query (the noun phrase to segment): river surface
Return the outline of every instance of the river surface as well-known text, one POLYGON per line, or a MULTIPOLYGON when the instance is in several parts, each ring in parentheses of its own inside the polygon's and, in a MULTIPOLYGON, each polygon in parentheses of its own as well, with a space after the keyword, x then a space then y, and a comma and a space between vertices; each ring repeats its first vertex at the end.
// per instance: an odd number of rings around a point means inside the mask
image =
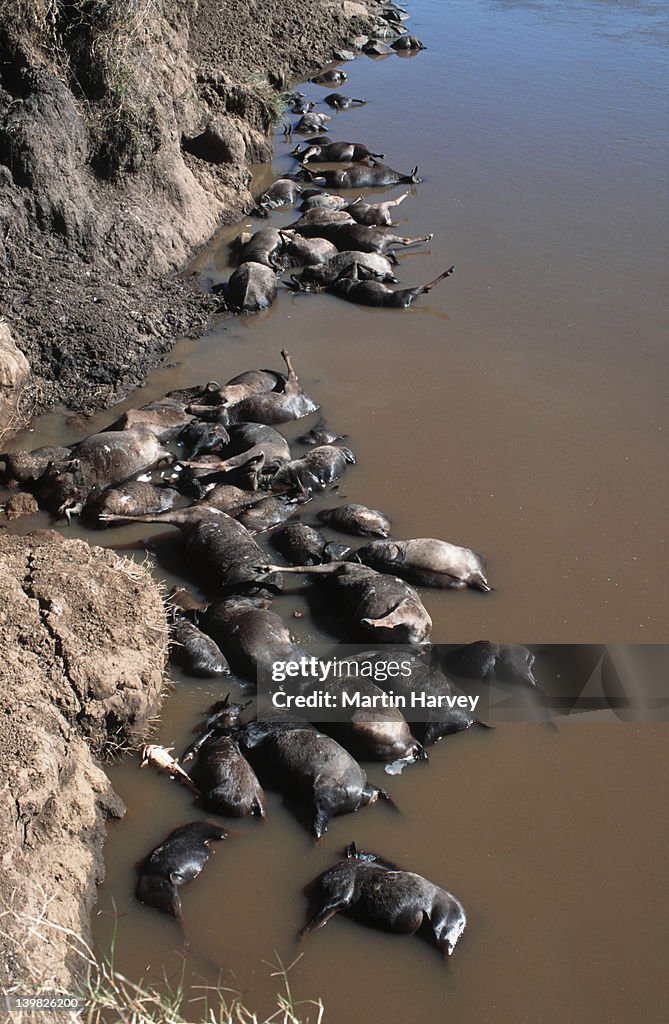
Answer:
MULTIPOLYGON (((283 292, 267 314, 225 321, 205 339, 182 341, 124 409, 179 386, 227 378, 249 367, 280 366, 280 348, 288 348, 303 382, 359 457, 342 484, 341 494, 392 514, 396 537, 440 536, 485 553, 493 593, 431 591, 425 595, 437 642, 462 643, 483 637, 540 644, 664 643, 669 606, 666 578, 666 420, 667 80, 665 4, 648 2, 506 2, 414 0, 409 27, 429 48, 413 58, 356 59, 343 92, 368 99, 369 105, 333 116, 330 137, 364 142, 404 172, 418 163, 423 180, 397 211, 403 234, 435 233, 430 244, 401 254, 398 275, 406 285, 427 281, 455 262, 456 273, 408 311, 365 309, 331 297, 283 292)), ((200 878, 184 891, 184 928, 134 901, 135 864, 173 828, 199 816, 187 791, 125 759, 109 772, 129 814, 108 830, 107 870, 93 927, 101 949, 116 935, 116 965, 131 978, 184 977, 189 986, 222 982, 267 1014, 278 985, 265 961, 301 959, 289 974, 296 998, 322 998, 330 1024, 453 1020, 463 1024, 623 1024, 664 1020, 667 934, 656 910, 666 904, 666 726, 563 718, 557 730, 525 721, 460 735, 435 747, 430 760, 391 780, 400 814, 378 805, 334 822, 318 847, 276 794, 269 794, 267 820, 234 823, 200 878), (294 938, 307 913, 302 887, 332 862, 351 839, 452 890, 469 910, 469 929, 447 966, 426 942, 384 935, 338 918, 298 947, 294 938)), ((189 681, 175 673, 176 689, 166 702, 156 741, 185 747, 204 707, 221 696, 220 684, 189 681)), ((73 442, 116 419, 118 409, 83 422, 57 410, 15 440, 16 447, 73 442)), ((205 282, 228 277, 228 243, 242 227, 224 230, 194 267, 205 282)), ((157 527, 131 526, 94 535, 122 550, 161 531, 157 527)), ((295 166, 279 134, 274 162, 256 171, 258 190, 295 166)), ((297 586, 276 606, 288 613, 305 606, 297 586)), ((306 643, 319 638, 308 618, 294 623, 306 643)), ((389 781, 379 765, 368 767, 372 782, 389 781)), ((21 532, 45 522, 41 515, 19 522, 21 532)), ((295 213, 273 214, 273 223, 289 224, 295 213)), ((322 99, 327 91, 307 85, 310 97, 322 99)))

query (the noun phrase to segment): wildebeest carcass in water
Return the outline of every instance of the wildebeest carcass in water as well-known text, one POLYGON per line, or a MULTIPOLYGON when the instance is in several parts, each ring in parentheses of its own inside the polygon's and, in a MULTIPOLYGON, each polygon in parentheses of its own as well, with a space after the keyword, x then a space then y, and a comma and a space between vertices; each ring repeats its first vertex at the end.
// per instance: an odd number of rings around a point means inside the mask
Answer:
POLYGON ((264 370, 247 370, 233 377, 222 387, 215 385, 206 391, 205 397, 206 402, 192 402, 188 407, 188 412, 199 417, 207 419, 216 415, 216 411, 222 406, 227 407, 232 406, 253 395, 281 389, 285 385, 286 375, 280 371, 264 370))
POLYGON ((271 539, 272 545, 294 565, 316 565, 343 559, 349 553, 350 548, 344 545, 331 542, 319 531, 303 523, 295 523, 273 533, 271 539))
POLYGON ((391 48, 399 52, 406 52, 417 51, 426 49, 425 45, 414 35, 403 35, 390 44, 391 48))
POLYGON ((325 97, 324 101, 330 106, 338 110, 344 110, 354 106, 359 106, 366 105, 367 101, 360 99, 349 97, 337 92, 334 92, 325 97))
POLYGON ((298 661, 302 657, 309 657, 308 652, 295 642, 286 624, 280 616, 271 610, 269 599, 236 595, 211 603, 200 617, 202 628, 215 640, 225 653, 237 673, 255 683, 261 673, 269 673, 274 662, 298 661))
MULTIPOLYGON (((318 410, 320 406, 302 389, 288 353, 283 349, 281 353, 289 372, 285 376, 272 371, 248 371, 248 380, 241 381, 247 374, 241 374, 218 392, 211 392, 213 403, 220 396, 218 404, 205 405, 197 404, 189 407, 198 415, 219 417, 223 423, 229 427, 233 425, 263 424, 269 426, 302 418, 318 410)), ((230 433, 232 442, 241 435, 232 429, 230 433)))
POLYGON ((191 771, 201 793, 204 806, 215 813, 234 817, 244 817, 254 815, 265 817, 263 792, 258 779, 250 764, 242 754, 236 739, 228 735, 218 736, 214 734, 201 746, 195 768, 191 771))
POLYGON ((293 367, 290 357, 286 351, 281 350, 288 372, 282 391, 265 392, 248 396, 229 410, 230 423, 240 424, 250 422, 270 425, 299 419, 317 411, 320 407, 302 388, 293 367))
POLYGON ((100 519, 113 522, 127 521, 163 524, 177 527, 184 536, 188 558, 201 579, 206 590, 213 595, 220 596, 230 592, 256 590, 260 588, 281 589, 282 583, 280 575, 268 578, 265 572, 256 569, 264 559, 264 553, 244 526, 225 512, 205 505, 196 505, 162 514, 137 516, 107 516, 100 519))
POLYGON ((282 178, 276 180, 268 189, 259 196, 256 207, 252 212, 257 215, 267 216, 268 210, 279 208, 286 205, 291 205, 302 192, 302 185, 290 178, 282 178))
POLYGON ((82 519, 86 520, 88 525, 105 525, 100 522, 100 517, 111 514, 130 515, 151 513, 155 514, 170 510, 181 497, 177 489, 167 486, 157 486, 145 480, 133 480, 100 490, 94 489, 90 492, 81 512, 82 519))
POLYGON ((290 448, 284 436, 274 428, 266 424, 247 422, 230 426, 230 444, 228 450, 233 453, 216 463, 183 462, 184 465, 190 465, 194 468, 208 469, 212 473, 223 473, 243 467, 249 460, 262 454, 264 458, 262 469, 263 473, 274 473, 283 465, 291 460, 290 448))
POLYGON ((303 936, 324 925, 338 912, 370 926, 399 934, 416 934, 425 919, 429 922, 439 950, 450 956, 466 928, 466 915, 462 904, 450 893, 417 874, 401 870, 372 853, 358 851, 353 843, 346 850, 347 858, 320 875, 315 884, 318 903, 317 910, 299 935, 303 936))
POLYGON ((183 915, 179 888, 199 875, 210 855, 209 846, 210 842, 228 838, 226 830, 204 821, 197 821, 177 828, 148 856, 141 866, 136 891, 137 898, 142 902, 179 918, 183 915))
POLYGON ((298 506, 305 500, 306 495, 302 494, 295 498, 284 495, 268 495, 247 508, 236 514, 237 520, 241 523, 253 534, 261 533, 280 525, 297 514, 298 506))
POLYGON ((331 444, 339 440, 345 439, 346 435, 341 435, 328 427, 322 418, 316 425, 303 435, 297 438, 298 443, 308 446, 318 446, 331 444))
POLYGON ((388 703, 387 697, 383 690, 369 679, 360 678, 357 674, 347 677, 347 662, 342 662, 336 678, 324 683, 319 679, 301 691, 306 695, 313 693, 330 693, 336 703, 341 701, 344 692, 352 699, 346 720, 336 720, 319 723, 319 727, 332 736, 354 755, 364 761, 368 760, 393 762, 391 774, 397 774, 399 761, 404 766, 427 758, 427 754, 420 742, 412 735, 408 723, 401 711, 388 703))
POLYGON ((198 736, 180 756, 179 760, 182 765, 194 759, 201 749, 213 736, 232 735, 236 732, 242 712, 253 702, 249 701, 242 703, 230 701, 229 692, 224 699, 215 703, 209 710, 206 715, 204 724, 198 736))
POLYGON ((346 81, 348 76, 342 69, 331 69, 317 75, 309 80, 314 84, 323 85, 338 84, 346 81))
MULTIPOLYGON (((446 676, 430 650, 427 657, 406 652, 402 655, 403 667, 409 672, 385 681, 376 675, 380 687, 396 696, 403 696, 406 701, 406 718, 412 725, 412 729, 426 748, 445 737, 475 727, 486 729, 494 728, 476 716, 475 710, 479 698, 467 696, 446 676), (418 703, 414 706, 413 695, 419 695, 427 704, 418 703)), ((388 655, 380 652, 367 652, 353 658, 372 665, 378 659, 384 666, 388 655)))
POLYGON ((397 278, 393 275, 391 262, 387 257, 375 252, 368 252, 345 250, 332 257, 324 264, 314 267, 306 267, 300 276, 292 276, 290 287, 307 291, 325 288, 332 284, 349 268, 355 264, 366 267, 374 276, 375 280, 386 282, 397 283, 397 278))
POLYGON ((422 180, 418 177, 418 167, 414 167, 410 173, 399 172, 382 163, 377 163, 372 166, 362 165, 357 165, 347 168, 326 169, 315 173, 308 172, 304 167, 304 172, 311 180, 329 187, 344 188, 372 188, 404 183, 418 183, 422 180))
POLYGON ((226 290, 224 294, 227 307, 236 312, 250 313, 259 312, 270 307, 276 298, 277 292, 277 278, 274 271, 262 263, 248 261, 243 263, 233 272, 228 281, 226 290))
POLYGON ((417 585, 440 588, 463 588, 467 586, 487 592, 491 590, 485 574, 485 565, 482 557, 470 549, 462 547, 434 538, 422 538, 404 541, 394 540, 375 540, 358 549, 351 557, 381 572, 394 573, 417 585))
POLYGON ((291 229, 281 231, 285 241, 285 248, 286 256, 293 265, 302 266, 321 265, 338 253, 335 244, 323 238, 306 238, 291 229))
POLYGON ((298 146, 292 153, 303 165, 312 160, 326 163, 335 162, 355 162, 377 160, 382 160, 385 154, 372 153, 365 144, 342 141, 325 142, 317 145, 313 142, 304 143, 304 150, 298 146))
POLYGON ((340 252, 353 250, 386 255, 395 246, 408 246, 432 240, 433 234, 414 237, 401 236, 394 234, 384 227, 371 227, 355 223, 305 224, 296 229, 308 237, 322 236, 335 244, 340 252))
POLYGON ((118 430, 126 430, 136 427, 141 427, 152 431, 160 441, 164 441, 176 438, 188 424, 193 423, 193 416, 186 410, 187 400, 176 396, 167 395, 162 398, 147 403, 137 408, 127 410, 107 429, 111 431, 118 430))
POLYGON ((106 431, 92 435, 72 447, 70 458, 66 464, 59 463, 46 471, 39 480, 38 497, 59 512, 68 516, 80 513, 90 494, 123 482, 153 467, 163 460, 173 461, 173 456, 168 450, 164 449, 152 430, 141 425, 127 430, 117 431, 106 431))
POLYGON ((404 192, 397 198, 377 203, 368 203, 359 198, 345 207, 346 210, 356 222, 368 226, 392 226, 392 216, 390 211, 399 205, 409 196, 410 192, 404 192))
POLYGON ((271 481, 271 490, 280 491, 285 490, 299 494, 310 494, 315 491, 321 491, 334 482, 344 473, 347 464, 355 464, 355 456, 349 448, 332 445, 322 445, 314 448, 301 458, 293 460, 281 466, 271 481))
POLYGON ((359 536, 373 536, 388 537, 391 526, 391 521, 389 517, 380 511, 369 508, 361 504, 353 503, 319 511, 318 519, 337 530, 359 536))
MULTIPOLYGON (((331 119, 331 116, 324 113, 310 112, 304 113, 293 130, 301 134, 312 134, 316 132, 328 131, 328 123, 331 119)), ((289 127, 286 134, 291 134, 293 129, 289 127)))
POLYGON ((386 284, 375 279, 373 273, 358 264, 345 268, 327 288, 329 292, 354 303, 380 308, 409 308, 418 296, 430 292, 434 285, 447 278, 455 271, 453 265, 434 279, 422 285, 410 288, 393 288, 386 284))
POLYGON ((317 208, 341 209, 347 206, 350 200, 346 197, 329 193, 319 189, 305 190, 304 196, 299 208, 301 212, 305 212, 310 209, 317 208))
MULTIPOLYGON (((284 242, 278 229, 267 225, 251 234, 244 232, 237 238, 233 246, 237 246, 237 261, 240 267, 248 262, 261 264, 272 270, 281 270, 280 257, 283 250, 284 242)), ((220 290, 214 287, 214 291, 220 290)))
POLYGON ((468 679, 522 683, 542 693, 534 674, 535 654, 526 647, 518 644, 506 644, 488 641, 478 641, 448 652, 443 659, 444 668, 456 675, 468 679))
MULTIPOLYGON (((297 221, 293 222, 287 230, 286 233, 294 231, 300 232, 304 227, 314 228, 332 224, 353 224, 354 220, 350 213, 346 210, 338 210, 326 208, 316 207, 304 212, 297 221)), ((311 233, 313 235, 313 229, 311 233)))
POLYGON ((0 481, 13 485, 17 484, 32 487, 40 480, 47 470, 58 472, 66 468, 67 464, 72 457, 71 448, 63 446, 44 446, 31 450, 19 450, 0 454, 0 481))
POLYGON ((283 567, 271 565, 258 566, 269 573, 301 573, 323 577, 335 600, 337 614, 362 636, 374 638, 378 642, 420 644, 427 641, 432 627, 432 621, 416 590, 399 578, 375 571, 354 561, 338 561, 324 565, 283 567))
POLYGON ((212 638, 204 633, 184 615, 173 609, 170 613, 170 645, 169 652, 170 660, 187 674, 197 678, 216 678, 230 675, 230 668, 226 659, 218 646, 212 638))
POLYGON ((307 799, 312 813, 312 830, 315 838, 319 839, 327 829, 330 819, 335 816, 352 813, 380 798, 389 799, 385 791, 370 784, 364 771, 351 754, 330 737, 318 731, 308 723, 275 718, 262 718, 248 724, 240 733, 239 740, 242 749, 257 757, 261 778, 267 773, 272 785, 286 795, 294 795, 307 799))

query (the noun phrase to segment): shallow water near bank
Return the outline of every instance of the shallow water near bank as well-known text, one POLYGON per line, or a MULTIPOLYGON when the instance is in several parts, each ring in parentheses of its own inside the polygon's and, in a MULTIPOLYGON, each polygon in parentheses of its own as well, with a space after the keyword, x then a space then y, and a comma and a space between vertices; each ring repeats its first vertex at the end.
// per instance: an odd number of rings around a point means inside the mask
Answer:
MULTIPOLYGON (((390 513, 398 537, 441 536, 486 554, 493 594, 425 592, 438 642, 464 642, 486 636, 510 641, 616 643, 666 640, 665 308, 667 219, 665 32, 661 4, 464 2, 412 2, 410 27, 430 48, 414 58, 356 59, 343 92, 370 100, 366 107, 332 116, 330 136, 364 142, 402 171, 419 164, 424 180, 397 211, 408 234, 436 233, 430 244, 400 255, 399 277, 406 285, 428 280, 454 262, 457 273, 408 311, 368 310, 325 296, 282 294, 267 315, 225 321, 204 340, 183 340, 126 407, 204 379, 224 380, 249 366, 280 366, 279 349, 288 347, 303 382, 358 456, 339 493, 390 513)), ((317 848, 290 809, 270 793, 267 821, 231 823, 232 839, 219 845, 201 877, 184 891, 187 980, 229 985, 267 1013, 277 985, 263 961, 305 954, 290 975, 297 998, 322 997, 331 1022, 457 1019, 462 1022, 659 1021, 664 967, 658 907, 666 816, 666 726, 564 721, 556 731, 528 723, 457 736, 391 782, 399 814, 381 805, 335 821, 317 848), (328 866, 351 838, 452 890, 469 910, 469 929, 447 966, 425 941, 387 936, 338 918, 298 947, 293 939, 307 916, 302 886, 328 866)), ((102 948, 117 931, 116 965, 131 977, 180 977, 184 939, 176 923, 134 902, 135 863, 176 826, 200 816, 188 793, 128 759, 109 772, 129 814, 110 828, 95 933, 102 948)), ((185 746, 203 708, 222 695, 220 685, 177 678, 176 691, 166 703, 157 741, 185 746)), ((14 446, 76 440, 116 419, 118 409, 83 422, 58 413, 43 418, 14 446)), ((220 281, 229 274, 227 244, 240 227, 227 229, 196 265, 203 277, 220 281)), ((136 525, 84 535, 123 548, 161 529, 136 525)), ((279 136, 274 164, 256 171, 259 189, 295 165, 279 136)), ((288 614, 306 606, 296 586, 276 607, 288 614)), ((309 620, 299 619, 295 630, 314 643, 318 635, 309 620)), ((372 782, 388 782, 380 766, 369 766, 372 782)), ((47 520, 41 516, 18 522, 23 531, 47 520)), ((296 217, 290 210, 272 216, 281 225, 296 217)), ((309 95, 321 100, 328 90, 307 86, 309 95)))

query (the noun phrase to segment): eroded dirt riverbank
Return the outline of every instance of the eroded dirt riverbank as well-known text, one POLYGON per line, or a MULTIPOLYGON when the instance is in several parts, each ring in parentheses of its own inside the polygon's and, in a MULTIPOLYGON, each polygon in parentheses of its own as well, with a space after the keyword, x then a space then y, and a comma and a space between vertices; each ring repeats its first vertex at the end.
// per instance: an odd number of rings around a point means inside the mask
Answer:
POLYGON ((43 409, 59 401, 77 407, 106 407, 141 382, 180 335, 200 332, 218 304, 174 276, 222 224, 234 221, 251 206, 250 165, 270 155, 269 131, 279 108, 278 94, 296 74, 307 74, 333 59, 334 51, 371 26, 377 0, 366 6, 334 0, 310 0, 297 10, 290 0, 268 4, 201 1, 191 4, 117 1, 100 5, 13 1, 3 5, 0 21, 0 309, 33 369, 33 405, 43 409), (207 132, 205 146, 189 145, 207 132))
POLYGON ((101 850, 107 818, 121 816, 126 810, 96 760, 140 737, 159 708, 167 649, 167 631, 161 595, 146 569, 99 548, 46 531, 26 538, 0 533, 0 647, 2 654, 0 665, 0 857, 2 862, 0 952, 0 982, 5 990, 18 986, 58 989, 73 984, 72 975, 82 971, 83 963, 76 957, 77 937, 89 938, 89 913, 104 872, 101 850))

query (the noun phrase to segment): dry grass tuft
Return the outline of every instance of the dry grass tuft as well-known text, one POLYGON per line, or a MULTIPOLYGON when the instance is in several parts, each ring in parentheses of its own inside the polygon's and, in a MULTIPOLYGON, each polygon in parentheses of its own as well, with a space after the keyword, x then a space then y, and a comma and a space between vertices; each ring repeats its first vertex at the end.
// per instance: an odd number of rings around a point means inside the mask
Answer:
POLYGON ((115 178, 123 172, 136 170, 158 145, 157 114, 142 89, 146 77, 146 64, 151 58, 150 24, 160 11, 160 0, 9 0, 8 9, 16 24, 25 27, 38 42, 53 71, 71 88, 88 109, 92 141, 91 164, 100 177, 115 178))
MULTIPOLYGON (((80 964, 79 974, 82 980, 74 989, 59 994, 78 996, 84 1004, 81 1010, 67 1010, 57 1015, 61 1024, 323 1024, 324 1008, 321 999, 296 1001, 291 990, 289 973, 303 954, 286 967, 278 956, 276 964, 268 964, 271 977, 281 979, 281 989, 276 996, 276 1010, 267 1017, 262 1017, 244 1005, 239 994, 220 985, 202 985, 194 988, 202 994, 192 998, 187 996, 183 974, 175 984, 166 979, 162 985, 131 981, 119 972, 114 965, 114 943, 109 955, 100 960, 86 941, 72 930, 50 921, 48 917, 49 900, 45 899, 38 916, 12 909, 0 914, 0 922, 10 916, 23 932, 25 948, 34 948, 35 940, 49 944, 49 931, 54 929, 66 936, 73 960, 80 964)), ((38 996, 43 989, 34 969, 30 977, 21 984, 9 988, 5 994, 11 996, 12 992, 30 993, 38 996)), ((21 1010, 11 1015, 12 1024, 44 1024, 44 1011, 21 1010)), ((51 986, 48 994, 55 994, 51 986)))

